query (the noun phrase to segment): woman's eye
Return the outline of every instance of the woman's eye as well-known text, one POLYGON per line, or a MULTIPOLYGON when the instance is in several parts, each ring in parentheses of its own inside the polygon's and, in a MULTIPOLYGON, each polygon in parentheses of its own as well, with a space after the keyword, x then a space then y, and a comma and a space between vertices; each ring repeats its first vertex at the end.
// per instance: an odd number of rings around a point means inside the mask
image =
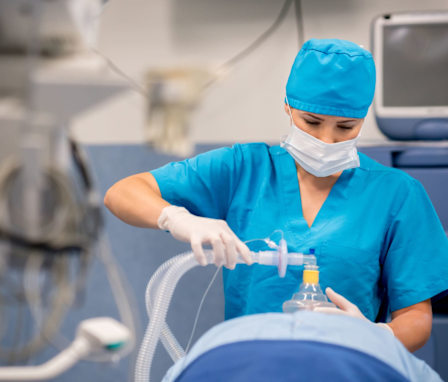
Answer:
POLYGON ((339 128, 346 130, 351 130, 355 127, 351 126, 344 126, 338 125, 339 128))
POLYGON ((319 125, 319 122, 314 122, 306 120, 305 121, 306 123, 310 125, 319 125))

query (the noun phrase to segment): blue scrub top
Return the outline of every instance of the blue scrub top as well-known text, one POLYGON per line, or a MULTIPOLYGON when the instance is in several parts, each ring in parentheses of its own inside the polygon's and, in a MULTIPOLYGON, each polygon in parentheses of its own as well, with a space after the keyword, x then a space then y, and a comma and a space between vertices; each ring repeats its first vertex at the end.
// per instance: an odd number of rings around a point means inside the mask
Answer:
MULTIPOLYGON (((195 215, 226 220, 229 226, 242 241, 269 236, 275 230, 282 230, 290 252, 315 252, 320 270, 320 283, 322 288, 329 286, 358 306, 365 316, 371 320, 376 319, 385 289, 391 312, 430 298, 448 289, 448 240, 436 213, 422 185, 403 171, 383 166, 360 153, 360 167, 343 171, 310 227, 303 217, 300 192, 294 159, 283 148, 262 143, 252 143, 214 150, 180 162, 173 162, 151 172, 157 181, 163 198, 172 204, 183 206, 195 215)), ((276 267, 255 264, 251 266, 239 265, 233 270, 224 269, 225 319, 249 314, 281 311, 283 301, 289 300, 301 282, 302 267, 288 266, 285 279, 279 277, 276 267)))

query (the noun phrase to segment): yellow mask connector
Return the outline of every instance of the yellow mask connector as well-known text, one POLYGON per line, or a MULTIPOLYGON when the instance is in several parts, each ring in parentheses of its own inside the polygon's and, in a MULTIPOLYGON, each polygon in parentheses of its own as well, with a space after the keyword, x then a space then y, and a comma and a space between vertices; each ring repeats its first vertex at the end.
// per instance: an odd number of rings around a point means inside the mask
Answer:
POLYGON ((318 284, 319 282, 319 275, 318 266, 306 265, 304 270, 303 273, 303 283, 310 284, 318 284))

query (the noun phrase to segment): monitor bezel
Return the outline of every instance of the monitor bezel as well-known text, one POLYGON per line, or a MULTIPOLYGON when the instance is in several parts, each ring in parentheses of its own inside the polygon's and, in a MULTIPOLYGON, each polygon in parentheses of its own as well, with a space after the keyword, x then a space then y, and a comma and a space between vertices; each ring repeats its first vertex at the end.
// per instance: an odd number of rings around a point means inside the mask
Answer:
POLYGON ((412 25, 418 24, 422 25, 435 24, 448 24, 448 12, 442 11, 430 13, 402 13, 378 16, 374 21, 373 26, 373 55, 376 65, 376 75, 377 83, 374 104, 375 113, 378 117, 391 118, 395 117, 400 118, 448 118, 448 102, 446 106, 420 106, 398 107, 384 106, 383 101, 383 33, 385 26, 412 25))

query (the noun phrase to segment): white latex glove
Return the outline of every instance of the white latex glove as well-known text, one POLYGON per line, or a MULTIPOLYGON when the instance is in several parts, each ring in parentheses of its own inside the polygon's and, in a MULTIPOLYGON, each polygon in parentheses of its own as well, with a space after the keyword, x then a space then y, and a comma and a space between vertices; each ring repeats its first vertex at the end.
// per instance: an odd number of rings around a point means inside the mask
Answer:
POLYGON ((238 253, 248 265, 252 264, 252 260, 249 248, 237 237, 224 220, 199 217, 192 214, 185 208, 171 205, 164 208, 161 213, 157 222, 160 229, 167 230, 178 240, 186 242, 190 242, 193 252, 197 261, 203 266, 207 265, 203 247, 204 243, 212 245, 214 256, 214 263, 218 266, 223 265, 230 269, 235 269, 238 253))
MULTIPOLYGON (((334 303, 338 308, 317 308, 314 310, 323 313, 340 314, 344 314, 353 317, 369 321, 363 314, 356 305, 352 303, 344 297, 331 289, 332 288, 327 287, 325 291, 330 301, 334 303)), ((377 323, 375 324, 387 330, 392 334, 394 334, 392 328, 385 323, 377 323)))

